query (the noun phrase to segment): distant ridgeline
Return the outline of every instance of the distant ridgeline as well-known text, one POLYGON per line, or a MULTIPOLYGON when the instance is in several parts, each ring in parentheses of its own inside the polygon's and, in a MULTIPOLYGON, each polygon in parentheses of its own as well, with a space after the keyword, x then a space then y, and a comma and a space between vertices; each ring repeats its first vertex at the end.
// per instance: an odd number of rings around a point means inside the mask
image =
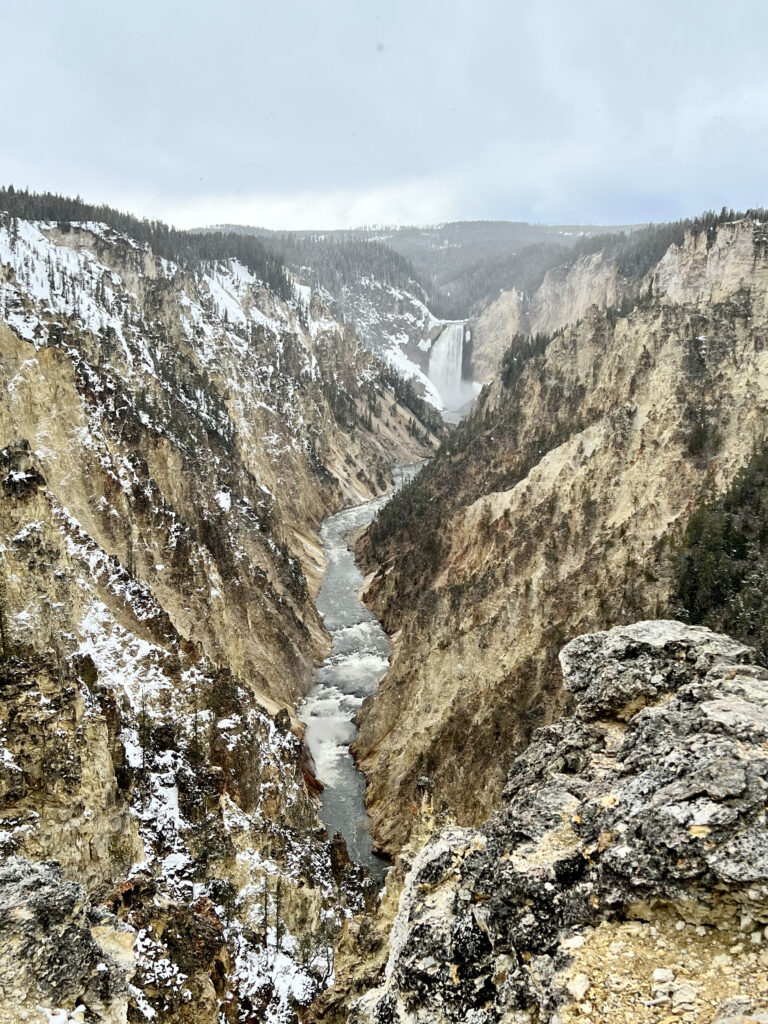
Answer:
POLYGON ((549 270, 570 268, 580 257, 602 252, 606 259, 617 262, 620 274, 635 277, 647 272, 673 243, 680 245, 688 230, 714 232, 719 224, 748 215, 761 219, 768 216, 763 209, 751 209, 743 213, 724 208, 718 213, 710 211, 698 217, 645 226, 537 225, 522 222, 490 221, 455 222, 431 227, 362 228, 351 231, 273 233, 264 229, 223 226, 225 232, 249 232, 266 239, 291 267, 309 269, 313 281, 337 296, 340 284, 348 287, 365 276, 415 294, 441 319, 464 319, 478 313, 488 301, 513 288, 530 296, 538 288, 549 270))
POLYGON ((314 234, 283 233, 269 237, 270 241, 288 264, 298 267, 309 267, 312 282, 334 294, 343 286, 353 285, 362 277, 369 277, 383 284, 409 291, 432 308, 432 303, 440 301, 440 296, 430 294, 428 284, 421 280, 410 261, 388 246, 378 241, 362 239, 354 234, 314 234))
MULTIPOLYGON (((268 243, 257 230, 228 225, 211 229, 179 230, 160 221, 137 217, 108 206, 88 203, 79 197, 71 198, 48 192, 37 193, 10 187, 0 187, 0 210, 15 218, 56 223, 63 226, 71 223, 100 222, 140 243, 148 244, 155 255, 168 259, 191 271, 206 263, 236 259, 282 299, 289 302, 296 298, 291 270, 298 270, 311 255, 313 262, 310 284, 314 287, 323 287, 334 295, 333 286, 365 275, 398 288, 407 289, 425 302, 433 300, 415 277, 408 261, 384 245, 357 240, 352 236, 324 242, 322 236, 270 235, 268 243)), ((376 367, 382 381, 393 390, 398 400, 439 437, 443 431, 442 420, 433 407, 420 396, 410 380, 388 363, 376 359, 376 367)), ((414 418, 413 431, 415 437, 420 430, 414 418)))
POLYGON ((651 225, 628 234, 605 233, 582 239, 575 250, 575 257, 601 252, 609 259, 616 262, 621 273, 633 276, 642 276, 656 264, 672 244, 681 245, 687 232, 698 234, 706 232, 709 243, 714 240, 718 226, 725 223, 746 218, 762 221, 768 219, 768 209, 754 208, 741 212, 723 207, 719 213, 708 211, 694 218, 687 218, 671 222, 651 225))
POLYGON ((366 230, 321 232, 268 232, 261 229, 224 224, 223 231, 268 238, 270 245, 286 263, 314 287, 323 288, 336 299, 347 289, 353 288, 364 278, 410 293, 425 304, 436 317, 450 320, 457 311, 450 298, 432 285, 428 276, 417 271, 409 259, 391 246, 371 236, 366 230))
MULTIPOLYGON (((410 565, 410 583, 437 570, 447 539, 440 528, 458 508, 476 500, 479 494, 509 489, 526 476, 541 454, 506 465, 486 458, 489 434, 512 445, 518 426, 520 397, 517 387, 530 363, 540 359, 560 331, 553 334, 514 335, 501 360, 499 376, 503 388, 501 402, 491 409, 486 404, 455 427, 422 475, 401 489, 380 513, 368 532, 372 552, 381 562, 386 559, 388 545, 405 534, 414 547, 410 565), (466 458, 475 469, 474 490, 462 486, 466 458)), ((692 517, 678 547, 673 551, 675 591, 669 614, 731 634, 757 647, 766 665, 768 660, 768 575, 768 451, 760 450, 722 498, 701 505, 692 517)), ((568 262, 595 251, 617 262, 621 272, 640 280, 673 244, 681 245, 687 232, 706 235, 711 245, 720 225, 746 218, 768 222, 768 210, 759 207, 742 212, 724 209, 719 213, 709 211, 697 217, 614 235, 604 234, 580 240, 568 262)), ((650 299, 626 302, 628 308, 604 310, 603 316, 609 324, 638 304, 645 307, 650 299)), ((545 439, 549 448, 565 441, 556 430, 545 439)), ((690 457, 698 456, 693 435, 687 445, 690 457)))
MULTIPOLYGON (((608 262, 616 262, 620 274, 629 278, 641 277, 659 261, 671 244, 681 245, 687 231, 706 232, 712 237, 719 224, 748 216, 761 220, 768 218, 768 213, 762 209, 751 209, 742 213, 724 208, 718 213, 710 211, 697 217, 639 227, 607 229, 586 227, 569 229, 573 235, 565 234, 567 229, 546 229, 553 234, 557 230, 563 232, 559 238, 550 236, 548 240, 524 245, 513 251, 495 251, 481 255, 469 249, 462 259, 461 246, 452 256, 452 263, 434 274, 433 287, 450 289, 453 300, 463 311, 456 315, 469 315, 479 312, 489 300, 497 297, 500 292, 514 289, 530 295, 536 291, 549 271, 558 268, 565 272, 581 257, 601 253, 608 262)), ((435 253, 435 261, 445 256, 441 250, 435 253)))
POLYGON ((50 193, 35 193, 10 187, 0 189, 0 209, 15 217, 29 220, 63 222, 95 221, 103 223, 137 241, 149 244, 155 254, 187 267, 200 262, 236 258, 284 300, 293 298, 293 288, 282 260, 254 235, 219 230, 198 232, 181 231, 156 220, 141 219, 106 206, 89 204, 78 197, 74 199, 50 193))

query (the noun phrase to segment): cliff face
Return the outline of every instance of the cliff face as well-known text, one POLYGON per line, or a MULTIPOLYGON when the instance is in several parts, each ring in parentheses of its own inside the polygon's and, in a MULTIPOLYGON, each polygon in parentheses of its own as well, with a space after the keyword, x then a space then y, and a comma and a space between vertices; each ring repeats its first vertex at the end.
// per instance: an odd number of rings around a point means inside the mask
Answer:
POLYGON ((560 715, 568 703, 557 668, 557 652, 568 637, 663 608, 670 587, 663 545, 675 535, 699 497, 710 488, 725 488, 768 426, 768 356, 766 352, 768 273, 764 228, 748 221, 723 226, 710 241, 691 235, 682 247, 672 249, 649 275, 644 300, 625 318, 591 309, 580 325, 563 330, 540 352, 528 353, 486 392, 475 412, 411 488, 392 503, 362 543, 361 552, 369 561, 368 597, 397 641, 391 668, 374 699, 364 707, 356 752, 369 779, 368 802, 380 846, 395 852, 409 835, 420 776, 432 778, 436 804, 463 824, 477 824, 497 805, 512 758, 528 741, 534 728, 560 715))
POLYGON ((91 658, 67 660, 20 651, 0 661, 2 760, 0 768, 2 866, 0 877, 0 1021, 104 1021, 112 1024, 148 1020, 213 1024, 251 1019, 288 1019, 326 983, 331 971, 330 942, 346 911, 363 909, 370 887, 350 866, 335 866, 302 774, 300 744, 284 717, 273 720, 232 674, 197 663, 169 681, 164 694, 147 696, 137 710, 126 705, 114 678, 100 674, 91 658))
POLYGON ((337 323, 316 296, 299 289, 293 301, 280 300, 235 259, 181 267, 102 225, 35 223, 0 216, 0 526, 0 849, 7 860, 0 879, 0 1020, 59 1021, 88 1019, 206 1022, 288 1018, 329 980, 329 939, 346 911, 361 908, 369 889, 351 866, 334 860, 317 818, 290 715, 328 641, 312 600, 323 565, 315 528, 326 513, 387 488, 393 462, 413 460, 425 451, 412 411, 401 406, 349 329, 337 323))
MULTIPOLYGON (((20 221, 2 227, 3 266, 0 383, 10 398, 0 411, 0 439, 29 441, 32 462, 44 479, 50 512, 35 520, 43 534, 50 520, 56 533, 73 519, 96 546, 148 585, 181 634, 246 678, 263 697, 286 703, 297 699, 310 678, 312 656, 323 646, 322 632, 309 593, 318 576, 318 551, 310 531, 328 511, 386 489, 391 463, 422 450, 406 431, 407 415, 377 381, 376 373, 348 330, 333 321, 317 299, 301 295, 292 309, 277 299, 235 261, 190 274, 97 224, 65 232, 20 221), (369 430, 361 424, 370 400, 383 414, 369 430)), ((19 640, 42 619, 26 594, 7 595, 9 629, 19 640)))
POLYGON ((564 681, 577 706, 573 715, 543 730, 512 767, 500 810, 480 829, 445 827, 420 850, 406 879, 392 931, 383 981, 356 1004, 351 1019, 362 1022, 526 1022, 621 1021, 654 1024, 663 1020, 738 1021, 763 1020, 768 962, 763 931, 768 920, 768 846, 765 829, 768 770, 768 672, 750 665, 750 651, 727 637, 668 621, 655 620, 575 639, 560 654, 564 681))
POLYGON ((366 276, 359 279, 354 286, 343 287, 335 302, 346 320, 352 323, 366 347, 412 381, 418 392, 437 408, 441 408, 441 398, 428 375, 430 348, 444 326, 444 322, 434 316, 421 298, 406 289, 395 287, 366 276))
POLYGON ((615 262, 599 253, 576 259, 574 264, 548 271, 538 289, 530 297, 514 289, 503 292, 483 310, 473 325, 473 347, 472 362, 474 376, 481 382, 489 381, 496 375, 503 355, 516 333, 531 334, 551 334, 581 319, 593 305, 601 309, 618 306, 623 299, 634 298, 640 293, 640 283, 621 274, 615 262))

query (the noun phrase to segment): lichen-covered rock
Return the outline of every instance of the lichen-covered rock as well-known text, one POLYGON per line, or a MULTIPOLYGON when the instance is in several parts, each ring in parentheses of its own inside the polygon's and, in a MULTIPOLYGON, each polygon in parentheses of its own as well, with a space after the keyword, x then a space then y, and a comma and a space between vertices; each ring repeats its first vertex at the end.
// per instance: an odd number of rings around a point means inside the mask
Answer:
POLYGON ((741 999, 728 1000, 718 1009, 714 1024, 768 1024, 768 1000, 763 999, 759 1000, 741 999))
POLYGON ((758 996, 768 962, 761 945, 768 916, 768 671, 751 664, 751 650, 725 636, 672 621, 643 622, 575 639, 561 653, 564 682, 577 701, 574 714, 542 730, 511 770, 502 808, 480 829, 447 828, 431 840, 413 862, 393 928, 384 985, 362 997, 353 1014, 359 1021, 473 1021, 567 1021, 573 1012, 590 1013, 594 1019, 659 1020, 658 1006, 704 1011, 729 998, 758 996), (677 936, 684 936, 685 971, 659 995, 659 973, 677 936), (611 946, 628 950, 617 973, 624 987, 612 987, 611 946), (711 961, 733 955, 732 969, 709 978, 711 961), (691 962, 701 962, 701 980, 687 977, 691 962), (658 940, 657 960, 649 968, 647 950, 658 940))
POLYGON ((130 979, 134 968, 133 953, 134 931, 118 923, 111 914, 91 904, 82 885, 64 879, 57 863, 35 863, 13 856, 0 864, 0 1023, 11 1024, 21 1021, 37 1024, 50 1021, 54 1010, 69 1011, 82 1006, 88 1015, 85 1019, 102 1024, 124 1024, 127 1018, 130 979))
POLYGON ((694 649, 701 664, 696 667, 703 672, 720 660, 747 662, 751 660, 750 650, 739 642, 713 633, 702 627, 689 626, 672 621, 653 621, 639 623, 606 633, 590 634, 576 638, 562 650, 560 658, 567 689, 577 695, 581 718, 599 718, 608 715, 624 719, 646 704, 656 701, 662 693, 676 690, 681 682, 690 678, 690 652, 694 649))

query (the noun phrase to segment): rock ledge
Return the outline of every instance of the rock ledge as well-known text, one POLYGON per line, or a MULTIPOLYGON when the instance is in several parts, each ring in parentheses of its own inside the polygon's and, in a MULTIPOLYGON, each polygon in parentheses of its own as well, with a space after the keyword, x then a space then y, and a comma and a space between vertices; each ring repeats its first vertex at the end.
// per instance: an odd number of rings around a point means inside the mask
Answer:
POLYGON ((768 979, 768 830, 768 672, 752 664, 751 650, 727 637, 671 621, 652 621, 576 638, 560 652, 564 681, 576 700, 575 714, 541 731, 510 771, 503 807, 480 829, 447 828, 431 839, 415 860, 404 889, 391 937, 384 983, 357 1002, 352 1017, 363 1023, 468 1021, 474 1024, 622 1020, 642 1021, 687 1020, 759 1019, 768 979))

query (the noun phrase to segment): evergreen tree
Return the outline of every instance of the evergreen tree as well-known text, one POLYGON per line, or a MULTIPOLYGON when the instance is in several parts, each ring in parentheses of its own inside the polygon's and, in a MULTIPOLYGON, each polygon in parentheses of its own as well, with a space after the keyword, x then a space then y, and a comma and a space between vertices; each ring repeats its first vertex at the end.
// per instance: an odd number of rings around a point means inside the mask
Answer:
POLYGON ((756 648, 763 663, 768 664, 768 447, 764 446, 754 453, 748 464, 736 477, 724 495, 701 504, 690 517, 679 546, 672 553, 673 567, 676 583, 670 607, 670 614, 733 636, 756 648))

